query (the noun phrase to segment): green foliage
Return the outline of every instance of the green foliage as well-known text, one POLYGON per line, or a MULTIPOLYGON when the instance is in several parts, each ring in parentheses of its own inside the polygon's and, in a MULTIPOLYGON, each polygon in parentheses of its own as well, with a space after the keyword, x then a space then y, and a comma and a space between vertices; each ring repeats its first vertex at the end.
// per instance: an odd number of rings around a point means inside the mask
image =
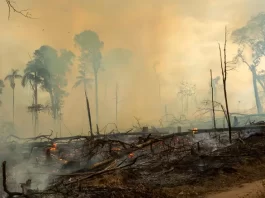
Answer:
POLYGON ((70 51, 64 49, 57 52, 57 50, 49 46, 45 45, 34 51, 34 58, 29 62, 25 71, 25 76, 27 73, 27 71, 30 71, 25 80, 32 82, 31 84, 37 83, 41 89, 47 91, 50 95, 53 117, 56 118, 60 111, 63 104, 63 99, 66 95, 67 97, 67 93, 64 89, 67 85, 66 73, 70 71, 72 66, 75 55, 70 51))
POLYGON ((29 82, 32 88, 33 89, 34 89, 34 85, 44 85, 47 81, 50 76, 49 72, 45 67, 41 60, 37 59, 33 59, 27 63, 27 65, 24 71, 24 75, 21 82, 23 87, 25 87, 29 82))
POLYGON ((232 32, 232 39, 234 42, 243 46, 249 46, 252 50, 252 54, 253 60, 257 60, 261 57, 265 55, 265 13, 262 12, 257 15, 249 20, 246 25, 232 32))
MULTIPOLYGON (((104 42, 100 41, 99 37, 96 32, 89 30, 85 30, 79 34, 74 37, 74 41, 75 43, 79 48, 81 52, 80 61, 80 71, 85 72, 86 75, 89 70, 89 66, 92 66, 93 72, 95 79, 95 87, 96 107, 96 123, 98 123, 98 72, 101 67, 101 58, 102 60, 101 49, 103 48, 104 42)), ((84 82, 84 88, 86 91, 86 84, 91 80, 87 79, 87 76, 82 76, 82 73, 80 77, 84 79, 82 80, 78 80, 74 86, 75 87, 81 84, 81 81, 84 82)))
POLYGON ((265 92, 265 88, 264 83, 262 79, 262 73, 260 77, 259 76, 259 71, 257 70, 260 63, 261 58, 265 56, 265 13, 259 13, 258 15, 252 18, 248 21, 246 25, 236 30, 232 33, 232 38, 234 42, 240 45, 237 56, 235 57, 236 61, 237 59, 241 59, 244 64, 247 65, 252 74, 253 80, 253 85, 256 102, 257 109, 258 113, 262 113, 263 109, 260 101, 260 97, 258 91, 257 82, 260 84, 265 92), (249 47, 251 49, 252 53, 252 58, 251 62, 245 59, 244 54, 243 56, 244 49, 245 47, 249 47))
POLYGON ((265 31, 265 13, 261 12, 263 13, 260 13, 256 16, 252 18, 248 21, 246 25, 232 32, 232 38, 235 43, 241 44, 245 44, 254 43, 264 39, 265 31))
POLYGON ((57 50, 49 46, 41 46, 39 49, 34 52, 34 55, 35 59, 41 60, 43 63, 45 68, 49 71, 51 75, 59 75, 64 76, 70 69, 73 63, 73 60, 75 56, 72 52, 64 49, 59 51, 61 52, 59 53, 58 54, 57 50))
POLYGON ((74 41, 75 43, 79 48, 81 52, 81 54, 79 58, 79 76, 76 77, 77 80, 73 87, 74 89, 82 84, 84 85, 84 89, 86 90, 86 88, 91 87, 91 83, 94 82, 92 78, 88 77, 90 72, 91 74, 93 71, 95 76, 96 75, 101 65, 100 63, 102 58, 100 50, 103 48, 104 44, 102 41, 100 41, 99 37, 96 32, 89 30, 85 30, 79 34, 74 37, 74 41))
POLYGON ((77 80, 73 87, 73 88, 77 88, 78 86, 82 84, 84 85, 84 86, 85 91, 87 87, 88 89, 88 87, 91 88, 91 84, 93 81, 93 79, 88 77, 87 74, 87 72, 83 70, 79 70, 79 76, 76 77, 77 80))
POLYGON ((79 59, 80 63, 80 69, 84 71, 88 71, 89 70, 89 66, 91 65, 93 69, 95 75, 97 74, 101 64, 102 55, 101 54, 101 50, 105 44, 101 41, 100 41, 99 37, 96 32, 89 30, 85 30, 79 34, 74 37, 74 41, 75 43, 79 48, 81 52, 81 55, 79 59))
POLYGON ((82 52, 91 54, 94 53, 98 52, 103 48, 104 44, 102 41, 100 41, 98 34, 95 32, 90 30, 86 30, 82 32, 74 37, 74 41, 78 47, 79 47, 82 52))

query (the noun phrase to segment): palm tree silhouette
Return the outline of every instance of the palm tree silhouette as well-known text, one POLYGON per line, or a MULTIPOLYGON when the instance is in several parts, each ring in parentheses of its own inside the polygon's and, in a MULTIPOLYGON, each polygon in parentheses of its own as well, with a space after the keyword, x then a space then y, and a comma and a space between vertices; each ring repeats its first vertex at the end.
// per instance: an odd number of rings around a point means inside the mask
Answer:
POLYGON ((93 79, 92 79, 87 76, 87 72, 84 70, 79 70, 79 76, 76 77, 77 80, 73 87, 73 88, 77 88, 79 85, 83 84, 84 87, 84 91, 87 92, 87 87, 91 87, 91 83, 93 82, 93 79))
POLYGON ((15 69, 12 69, 10 74, 6 76, 4 80, 6 81, 8 80, 10 84, 11 89, 12 87, 13 95, 13 102, 12 106, 13 110, 13 124, 15 124, 15 109, 14 111, 15 107, 15 87, 16 85, 15 80, 18 79, 22 79, 22 75, 18 74, 19 70, 15 69))

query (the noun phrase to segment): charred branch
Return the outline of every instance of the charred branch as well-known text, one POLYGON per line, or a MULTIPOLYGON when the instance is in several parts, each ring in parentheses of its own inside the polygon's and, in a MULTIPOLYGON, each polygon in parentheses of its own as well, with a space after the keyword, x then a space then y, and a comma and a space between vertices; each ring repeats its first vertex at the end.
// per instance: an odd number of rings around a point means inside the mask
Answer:
POLYGON ((6 162, 5 160, 2 164, 2 170, 3 184, 4 192, 6 192, 7 193, 9 198, 11 198, 15 196, 20 196, 24 197, 29 198, 29 196, 23 193, 17 192, 12 192, 8 190, 7 183, 6 168, 6 162))
POLYGON ((16 2, 11 0, 6 0, 6 1, 8 8, 8 19, 10 19, 11 13, 12 10, 15 13, 17 13, 25 17, 30 19, 34 19, 28 9, 20 10, 16 8, 16 2))

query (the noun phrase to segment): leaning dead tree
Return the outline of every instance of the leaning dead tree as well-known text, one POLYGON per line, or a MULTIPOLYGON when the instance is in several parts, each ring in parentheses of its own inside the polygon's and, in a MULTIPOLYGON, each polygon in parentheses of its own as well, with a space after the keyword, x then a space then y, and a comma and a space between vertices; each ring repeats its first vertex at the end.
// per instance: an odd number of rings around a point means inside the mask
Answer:
POLYGON ((227 29, 225 26, 225 36, 223 52, 223 56, 222 57, 222 52, 221 47, 219 42, 220 63, 222 75, 223 87, 224 95, 226 110, 226 115, 229 132, 229 138, 230 144, 232 141, 232 135, 231 124, 229 110, 228 102, 227 89, 227 77, 228 71, 233 70, 234 68, 230 66, 228 66, 229 63, 233 63, 231 62, 227 62, 227 56, 226 52, 227 42, 227 29))
MULTIPOLYGON (((95 136, 94 135, 92 129, 92 127, 91 114, 89 102, 86 91, 85 90, 86 103, 87 107, 88 119, 89 119, 90 133, 91 137, 95 136)), ((97 127, 98 129, 98 124, 97 127)))
POLYGON ((8 19, 10 19, 11 13, 12 10, 15 13, 17 13, 27 18, 33 19, 32 15, 31 14, 28 9, 21 10, 17 8, 16 7, 16 2, 11 0, 5 0, 7 4, 8 8, 8 19))

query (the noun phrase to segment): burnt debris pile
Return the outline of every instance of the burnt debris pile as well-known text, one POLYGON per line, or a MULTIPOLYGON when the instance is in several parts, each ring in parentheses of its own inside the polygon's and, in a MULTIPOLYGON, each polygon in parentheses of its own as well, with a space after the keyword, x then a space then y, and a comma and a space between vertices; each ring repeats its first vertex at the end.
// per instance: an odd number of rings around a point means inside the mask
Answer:
POLYGON ((257 133, 244 130, 233 133, 233 143, 229 145, 227 132, 204 133, 198 134, 192 132, 184 135, 180 133, 163 134, 148 132, 107 134, 109 135, 78 136, 55 138, 53 134, 40 136, 32 138, 21 138, 14 136, 2 137, 1 149, 2 171, 1 192, 9 197, 110 197, 161 197, 168 197, 160 189, 164 187, 172 187, 196 183, 197 181, 220 173, 232 174, 236 172, 239 164, 261 160, 265 153, 265 131, 261 130, 257 133))

